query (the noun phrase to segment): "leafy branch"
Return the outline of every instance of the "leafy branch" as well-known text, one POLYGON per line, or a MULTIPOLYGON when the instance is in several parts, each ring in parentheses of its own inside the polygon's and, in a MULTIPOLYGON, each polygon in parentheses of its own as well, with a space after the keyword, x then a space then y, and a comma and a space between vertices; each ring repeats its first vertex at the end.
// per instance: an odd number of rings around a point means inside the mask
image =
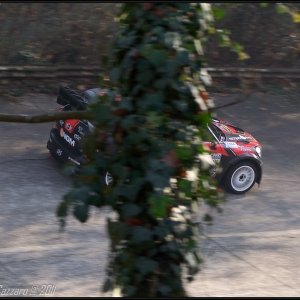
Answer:
POLYGON ((71 209, 77 219, 85 223, 88 219, 90 206, 102 207, 108 205, 115 211, 115 218, 108 220, 107 228, 110 241, 110 251, 106 280, 102 290, 130 297, 156 297, 185 296, 184 283, 193 279, 199 268, 201 261, 198 248, 199 223, 195 216, 202 201, 213 207, 218 207, 220 200, 215 183, 201 163, 201 154, 205 152, 200 142, 204 139, 203 130, 211 116, 209 111, 213 103, 205 88, 212 81, 204 68, 202 47, 208 28, 213 20, 210 4, 201 3, 152 3, 124 4, 119 16, 121 24, 120 31, 112 50, 113 58, 110 84, 122 95, 122 101, 114 101, 109 95, 95 106, 93 110, 97 124, 94 136, 86 145, 85 152, 89 160, 81 169, 73 188, 65 197, 58 208, 58 215, 63 221, 71 209), (112 185, 107 187, 100 184, 104 169, 108 170, 113 179, 112 185), (108 130, 114 145, 107 141, 108 130), (107 130, 104 135, 102 127, 105 124, 107 130))

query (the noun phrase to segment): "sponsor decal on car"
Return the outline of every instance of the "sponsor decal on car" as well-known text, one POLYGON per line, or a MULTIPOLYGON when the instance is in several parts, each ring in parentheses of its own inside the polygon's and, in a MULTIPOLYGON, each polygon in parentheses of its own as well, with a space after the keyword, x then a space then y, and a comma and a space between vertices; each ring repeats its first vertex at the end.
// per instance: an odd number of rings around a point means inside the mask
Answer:
POLYGON ((68 135, 64 132, 64 131, 62 127, 60 131, 60 136, 63 137, 73 148, 75 145, 75 140, 74 140, 68 135))
POLYGON ((78 133, 83 136, 85 136, 84 129, 83 130, 82 126, 78 126, 78 133))
POLYGON ((215 153, 211 154, 211 156, 213 160, 215 163, 219 163, 221 159, 221 157, 222 155, 218 153, 215 153))
POLYGON ((81 138, 78 134, 74 134, 74 138, 78 141, 82 140, 81 139, 81 138))
POLYGON ((233 137, 229 137, 230 142, 231 141, 238 140, 246 140, 250 138, 248 137, 244 137, 246 136, 238 135, 240 136, 233 137))
POLYGON ((63 155, 62 154, 62 150, 58 148, 56 151, 56 154, 59 156, 63 155))
POLYGON ((217 170, 217 168, 215 167, 213 167, 209 169, 209 172, 210 176, 215 177, 217 170))
POLYGON ((70 133, 72 133, 77 124, 81 121, 78 120, 67 120, 65 123, 65 124, 64 128, 70 133))
POLYGON ((70 123, 66 123, 65 125, 65 129, 70 132, 72 132, 73 127, 72 127, 70 123))
POLYGON ((242 151, 247 152, 252 152, 253 150, 253 148, 246 147, 242 146, 241 146, 238 148, 242 151))
POLYGON ((230 133, 232 132, 229 127, 223 124, 220 124, 219 126, 221 130, 225 132, 230 133))
POLYGON ((230 148, 238 148, 238 147, 237 143, 233 142, 224 142, 225 147, 230 148))

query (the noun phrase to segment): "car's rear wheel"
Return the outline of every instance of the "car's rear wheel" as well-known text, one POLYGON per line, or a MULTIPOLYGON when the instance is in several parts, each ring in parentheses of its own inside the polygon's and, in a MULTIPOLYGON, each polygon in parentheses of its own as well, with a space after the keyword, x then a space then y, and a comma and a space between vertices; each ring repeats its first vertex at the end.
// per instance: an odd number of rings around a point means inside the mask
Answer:
POLYGON ((253 163, 246 161, 245 162, 241 162, 237 164, 232 167, 231 168, 226 175, 224 186, 227 191, 236 194, 242 194, 248 191, 252 188, 256 181, 257 175, 257 169, 253 163))

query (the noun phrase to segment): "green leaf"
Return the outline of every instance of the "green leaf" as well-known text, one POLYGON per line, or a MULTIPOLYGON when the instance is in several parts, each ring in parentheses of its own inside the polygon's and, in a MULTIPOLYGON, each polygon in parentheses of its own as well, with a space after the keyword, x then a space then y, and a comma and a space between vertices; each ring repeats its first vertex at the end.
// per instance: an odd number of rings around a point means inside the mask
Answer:
POLYGON ((181 145, 176 148, 176 154, 179 159, 183 161, 187 161, 192 159, 193 157, 193 152, 191 148, 189 146, 181 145))
POLYGON ((173 101, 175 108, 176 106, 176 109, 182 113, 184 113, 188 112, 189 107, 187 102, 182 100, 175 100, 173 101))
POLYGON ((200 253, 194 252, 194 255, 197 263, 199 264, 203 262, 203 260, 201 256, 198 254, 200 253))
POLYGON ((121 72, 120 70, 121 69, 116 67, 112 69, 110 74, 110 78, 113 83, 117 83, 119 81, 121 72))
POLYGON ((87 204, 92 205, 98 207, 103 206, 105 203, 104 199, 100 195, 96 194, 98 195, 90 195, 87 200, 87 204))
POLYGON ((213 11, 214 18, 217 20, 219 20, 223 18, 224 18, 224 17, 226 13, 224 9, 217 7, 213 7, 212 11, 213 11))
POLYGON ((199 264, 197 259, 193 253, 189 252, 185 255, 185 258, 188 265, 188 270, 189 270, 188 274, 190 275, 194 275, 198 272, 199 268, 198 266, 199 264))
POLYGON ((156 89, 161 90, 167 88, 170 83, 170 80, 167 78, 162 78, 155 80, 153 84, 153 87, 156 89))
MULTIPOLYGON (((109 105, 101 104, 100 105, 98 104, 92 112, 94 116, 96 121, 97 121, 99 125, 106 125, 107 123, 111 118, 111 108, 109 105)), ((106 97, 108 96, 103 96, 103 98, 106 97)))
POLYGON ((238 56, 239 60, 245 60, 250 58, 250 57, 246 52, 242 51, 238 53, 238 56))
POLYGON ((293 21, 296 23, 300 23, 300 13, 298 12, 293 12, 292 15, 293 21))
POLYGON ((126 219, 130 218, 130 217, 138 215, 141 211, 141 208, 137 205, 130 203, 129 203, 122 206, 121 209, 122 216, 126 219))
POLYGON ((112 290, 113 286, 111 279, 107 278, 104 283, 102 287, 102 292, 104 293, 108 292, 112 290))
POLYGON ((192 193, 192 182, 188 180, 184 179, 180 179, 178 183, 178 184, 180 191, 182 191, 187 197, 191 197, 192 193))
POLYGON ((211 115, 207 112, 203 112, 201 113, 196 115, 194 118, 198 125, 203 126, 203 125, 205 126, 210 123, 211 119, 211 115))
POLYGON ((145 179, 143 178, 135 178, 134 180, 127 184, 124 184, 115 188, 113 192, 113 196, 114 195, 117 197, 123 197, 133 202, 144 184, 145 183, 145 179))
POLYGON ((74 206, 73 211, 74 216, 81 222, 83 223, 86 222, 89 216, 89 206, 85 204, 78 204, 74 206))
POLYGON ((168 208, 169 206, 173 204, 174 201, 170 196, 166 195, 163 195, 159 196, 153 196, 149 198, 150 212, 152 215, 158 218, 163 218, 167 216, 168 208))
POLYGON ((195 39, 194 41, 194 45, 196 50, 199 55, 203 55, 204 51, 203 53, 203 48, 201 42, 201 40, 199 39, 195 39))
POLYGON ((122 108, 126 110, 127 112, 131 112, 134 108, 132 103, 132 99, 130 98, 126 98, 122 99, 122 100, 119 105, 119 108, 122 108))
MULTIPOLYGON (((154 232, 154 233, 159 240, 161 240, 165 239, 167 235, 172 234, 170 231, 171 230, 171 231, 174 229, 171 229, 165 225, 164 223, 160 223, 160 225, 156 226, 155 225, 154 232)), ((172 198, 172 202, 174 201, 172 198)))
POLYGON ((167 296, 171 293, 172 289, 170 286, 166 285, 159 285, 158 290, 163 296, 167 296))
POLYGON ((150 230, 144 227, 138 226, 136 226, 132 228, 132 240, 137 243, 143 242, 151 240, 153 236, 153 232, 150 230))
POLYGON ((157 260, 156 262, 155 260, 145 257, 138 257, 136 260, 136 264, 135 262, 136 267, 141 275, 143 276, 155 271, 158 266, 157 260))
POLYGON ((99 171, 96 165, 94 165, 88 164, 90 165, 86 165, 82 166, 80 170, 82 175, 87 176, 95 176, 99 175, 98 173, 99 171))
POLYGON ((179 248, 177 243, 174 241, 169 242, 165 243, 160 246, 160 252, 168 252, 166 253, 178 252, 179 248))
POLYGON ((168 52, 165 50, 161 49, 157 49, 152 46, 148 44, 148 45, 143 46, 140 50, 140 54, 143 56, 153 64, 156 68, 160 68, 164 66, 166 63, 168 56, 168 52))
POLYGON ((175 59, 176 59, 177 66, 185 66, 189 65, 190 61, 189 54, 189 52, 185 50, 182 50, 178 52, 175 59))
POLYGON ((217 30, 217 32, 219 39, 220 46, 225 47, 229 47, 231 45, 231 41, 229 35, 229 33, 224 30, 217 30))
POLYGON ((126 297, 133 297, 137 290, 137 287, 130 285, 126 285, 123 289, 122 291, 125 298, 126 297))
POLYGON ((120 48, 124 49, 128 49, 135 44, 136 37, 138 37, 133 33, 131 33, 126 36, 120 36, 117 42, 117 44, 120 48))
POLYGON ((212 216, 206 213, 203 218, 204 222, 211 223, 212 223, 213 219, 212 216))
POLYGON ((258 4, 260 4, 260 7, 265 8, 269 6, 269 3, 262 2, 258 4))
POLYGON ((68 208, 68 202, 66 201, 62 201, 58 206, 56 211, 56 215, 59 217, 65 217, 67 216, 68 208))
POLYGON ((143 72, 137 72, 136 75, 136 79, 139 84, 143 87, 149 85, 155 78, 155 72, 153 70, 149 69, 148 69, 143 72))
POLYGON ((77 187, 75 188, 68 193, 65 197, 66 200, 71 201, 79 200, 79 201, 83 202, 88 198, 90 191, 90 187, 88 186, 83 185, 79 187, 77 187))
POLYGON ((128 226, 125 222, 111 221, 108 217, 107 222, 107 228, 111 242, 113 250, 117 244, 118 245, 122 240, 123 240, 126 238, 128 233, 129 233, 128 226))
POLYGON ((290 9, 286 5, 281 3, 277 3, 276 5, 276 9, 277 13, 281 14, 284 13, 289 13, 290 11, 290 9))
POLYGON ((128 16, 128 12, 125 12, 116 17, 116 21, 117 19, 120 23, 123 19, 124 21, 128 16))
MULTIPOLYGON (((163 188, 169 185, 169 179, 163 172, 159 172, 158 174, 158 170, 148 169, 146 173, 146 177, 145 177, 148 181, 152 183, 152 185, 156 188, 163 188)), ((164 171, 168 171, 166 168, 164 171)))
POLYGON ((148 112, 146 117, 147 123, 148 126, 153 127, 157 127, 161 126, 164 120, 164 117, 160 114, 154 111, 149 111, 151 112, 148 112))
POLYGON ((63 172, 66 176, 70 176, 74 174, 75 174, 77 167, 74 163, 66 163, 63 167, 63 172))
POLYGON ((164 94, 160 91, 159 91, 152 93, 147 93, 143 98, 142 97, 138 103, 138 106, 139 108, 148 112, 150 110, 154 110, 158 111, 162 109, 163 103, 165 100, 164 94))
POLYGON ((244 50, 244 47, 238 43, 232 43, 232 49, 237 52, 240 52, 244 50))

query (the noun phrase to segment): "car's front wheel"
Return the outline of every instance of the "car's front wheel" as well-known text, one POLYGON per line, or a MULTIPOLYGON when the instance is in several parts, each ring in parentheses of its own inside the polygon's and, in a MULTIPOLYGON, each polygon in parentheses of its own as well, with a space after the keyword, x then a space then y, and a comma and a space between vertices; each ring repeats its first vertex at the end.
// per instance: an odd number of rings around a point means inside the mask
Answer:
POLYGON ((254 164, 250 162, 246 161, 245 162, 241 162, 237 164, 232 167, 231 168, 226 175, 224 186, 227 191, 236 194, 242 194, 248 191, 252 188, 255 183, 257 176, 257 170, 254 164))

